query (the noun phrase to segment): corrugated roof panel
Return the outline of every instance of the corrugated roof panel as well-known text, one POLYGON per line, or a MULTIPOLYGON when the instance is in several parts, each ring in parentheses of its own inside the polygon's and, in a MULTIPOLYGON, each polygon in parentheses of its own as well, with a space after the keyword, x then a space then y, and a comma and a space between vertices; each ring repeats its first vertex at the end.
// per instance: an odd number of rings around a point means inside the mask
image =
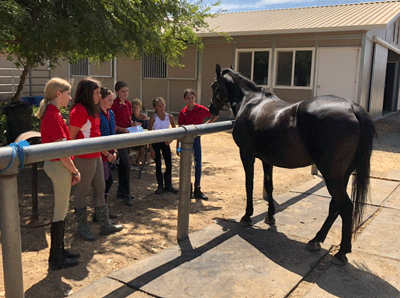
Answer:
MULTIPOLYGON (((224 32, 232 35, 239 34, 275 33, 296 32, 304 31, 309 32, 317 31, 352 30, 362 29, 366 30, 386 27, 386 25, 400 14, 400 1, 392 1, 388 2, 372 2, 331 6, 313 7, 289 9, 246 12, 221 14, 215 18, 208 19, 209 27, 216 32, 224 32)), ((206 32, 203 32, 199 35, 210 35, 206 32)))

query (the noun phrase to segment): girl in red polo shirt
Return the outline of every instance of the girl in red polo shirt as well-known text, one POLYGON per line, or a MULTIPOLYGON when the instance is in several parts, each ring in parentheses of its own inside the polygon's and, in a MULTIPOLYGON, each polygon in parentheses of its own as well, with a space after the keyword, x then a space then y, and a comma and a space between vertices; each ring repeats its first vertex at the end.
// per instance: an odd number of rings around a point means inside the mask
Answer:
MULTIPOLYGON (((78 225, 78 233, 83 239, 92 241, 97 239, 91 232, 88 226, 87 219, 87 212, 85 199, 91 184, 93 187, 93 199, 96 217, 100 225, 100 234, 105 235, 123 230, 121 225, 113 225, 109 219, 108 207, 105 203, 104 195, 105 187, 103 164, 99 152, 94 153, 80 155, 75 157, 75 163, 81 174, 82 180, 77 186, 75 191, 74 202, 78 225)), ((70 131, 71 139, 86 139, 101 136, 100 130, 99 103, 101 98, 100 89, 100 83, 92 78, 84 78, 78 84, 70 116, 70 131)), ((101 153, 108 156, 108 151, 105 151, 101 153)))
MULTIPOLYGON (((80 174, 73 162, 71 157, 51 160, 44 161, 44 170, 52 181, 53 185, 55 202, 54 209, 53 221, 51 225, 51 242, 49 262, 49 270, 55 270, 75 266, 79 264, 78 259, 80 254, 70 252, 64 249, 64 240, 65 220, 68 209, 71 186, 77 184, 81 178, 80 174)), ((41 121, 41 137, 42 143, 46 143, 64 141, 70 140, 70 136, 69 131, 60 113, 59 108, 66 107, 71 98, 71 85, 66 81, 59 78, 52 78, 46 85, 44 90, 45 96, 36 115, 41 121)))

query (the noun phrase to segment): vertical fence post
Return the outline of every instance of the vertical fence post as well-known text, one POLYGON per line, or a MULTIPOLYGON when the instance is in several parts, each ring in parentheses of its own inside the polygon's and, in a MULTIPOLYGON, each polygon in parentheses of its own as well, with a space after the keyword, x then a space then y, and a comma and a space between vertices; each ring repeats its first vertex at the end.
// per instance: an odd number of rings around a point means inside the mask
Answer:
POLYGON ((0 175, 0 213, 1 229, 2 245, 3 267, 5 294, 6 298, 24 298, 22 262, 21 249, 20 221, 18 200, 17 173, 11 173, 13 174, 0 175))
POLYGON ((189 223, 190 198, 191 178, 191 162, 193 146, 194 138, 192 135, 188 135, 181 140, 181 146, 182 150, 181 152, 180 169, 179 192, 178 215, 177 240, 182 240, 188 237, 189 223))

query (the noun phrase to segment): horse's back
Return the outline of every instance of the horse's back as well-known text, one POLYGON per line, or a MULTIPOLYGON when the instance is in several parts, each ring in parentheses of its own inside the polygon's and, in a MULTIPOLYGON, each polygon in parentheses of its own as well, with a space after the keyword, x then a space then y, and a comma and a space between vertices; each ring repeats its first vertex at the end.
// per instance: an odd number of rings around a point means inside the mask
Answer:
POLYGON ((316 164, 322 167, 341 167, 343 171, 347 170, 350 165, 354 161, 356 154, 360 136, 360 123, 355 113, 354 107, 360 107, 349 100, 333 96, 319 96, 304 101, 299 104, 297 114, 297 118, 299 130, 310 154, 316 164))
POLYGON ((307 149, 304 145, 297 127, 297 114, 298 104, 288 103, 277 98, 278 97, 268 98, 257 97, 243 104, 237 116, 233 132, 234 140, 241 150, 245 150, 257 157, 275 166, 290 168, 302 167, 312 164, 312 160, 309 155, 307 149))

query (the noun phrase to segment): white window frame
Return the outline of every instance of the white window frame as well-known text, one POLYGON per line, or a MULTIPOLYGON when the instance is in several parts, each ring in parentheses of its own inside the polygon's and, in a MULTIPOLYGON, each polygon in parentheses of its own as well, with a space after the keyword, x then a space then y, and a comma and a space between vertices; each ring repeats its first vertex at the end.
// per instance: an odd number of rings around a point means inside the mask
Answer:
POLYGON ((315 48, 307 47, 305 48, 279 48, 275 49, 274 62, 274 77, 273 88, 282 89, 294 89, 309 90, 313 90, 314 79, 315 57, 315 48), (310 86, 294 86, 295 63, 296 59, 296 51, 310 51, 312 52, 311 63, 310 86), (277 85, 278 71, 278 70, 278 52, 293 52, 292 68, 291 81, 291 86, 277 85))
POLYGON ((271 75, 272 67, 271 63, 272 59, 272 49, 270 48, 248 48, 244 49, 236 49, 235 54, 235 71, 239 71, 239 54, 242 53, 252 53, 251 72, 251 76, 250 80, 253 81, 254 69, 254 52, 269 52, 268 71, 268 84, 266 85, 258 85, 266 88, 270 88, 271 84, 271 79, 272 73, 271 75))

